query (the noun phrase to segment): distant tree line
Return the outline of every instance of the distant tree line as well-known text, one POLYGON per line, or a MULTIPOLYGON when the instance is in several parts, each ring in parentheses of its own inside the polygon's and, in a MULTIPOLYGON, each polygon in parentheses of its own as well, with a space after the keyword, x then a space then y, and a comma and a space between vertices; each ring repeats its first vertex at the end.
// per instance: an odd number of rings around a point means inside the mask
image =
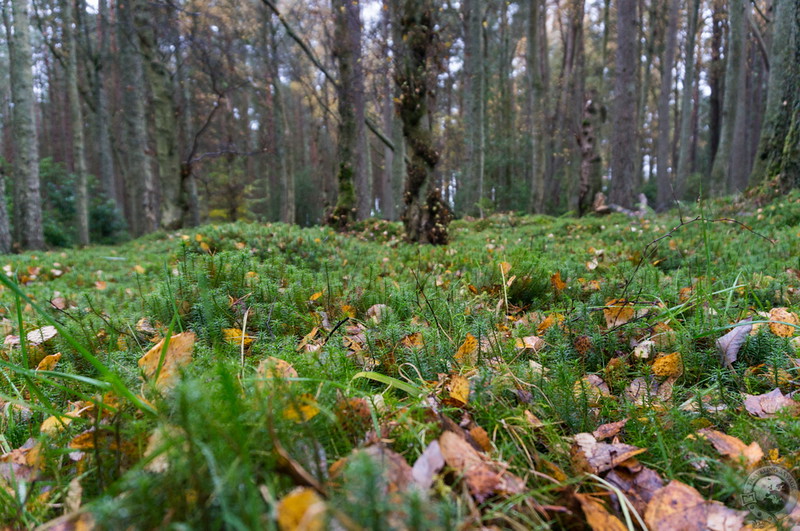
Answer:
POLYGON ((411 241, 446 243, 448 222, 454 216, 484 216, 494 211, 589 214, 601 191, 609 203, 633 209, 642 192, 659 211, 702 196, 730 194, 763 182, 782 192, 800 186, 800 4, 795 0, 527 0, 215 0, 2 0, 0 71, 0 252, 114 241, 159 230, 173 230, 210 221, 257 220, 304 224, 327 223, 342 230, 371 217, 403 221, 411 241))

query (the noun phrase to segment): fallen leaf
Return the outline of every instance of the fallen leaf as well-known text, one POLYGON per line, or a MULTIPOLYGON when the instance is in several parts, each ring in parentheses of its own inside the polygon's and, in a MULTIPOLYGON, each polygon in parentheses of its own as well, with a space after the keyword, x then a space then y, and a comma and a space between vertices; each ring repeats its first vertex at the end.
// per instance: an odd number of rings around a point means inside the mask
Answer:
MULTIPOLYGON (((297 372, 291 364, 285 360, 270 356, 260 362, 257 368, 256 373, 259 379, 281 379, 298 378, 299 376, 297 372)), ((262 384, 265 382, 259 382, 262 384)))
POLYGON ((589 526, 593 531, 627 531, 627 527, 615 516, 609 513, 603 504, 593 497, 586 494, 575 493, 574 496, 579 502, 589 526))
POLYGON ((800 323, 796 314, 789 312, 786 308, 783 307, 779 308, 773 308, 769 313, 769 317, 770 321, 769 326, 772 333, 780 337, 787 338, 793 336, 800 323))
POLYGON ((597 407, 602 397, 611 397, 610 389, 599 375, 590 374, 575 382, 573 389, 574 396, 577 398, 585 398, 589 403, 589 407, 597 407))
POLYGON ((416 332, 406 336, 401 339, 401 345, 408 348, 416 348, 424 346, 423 336, 421 332, 416 332))
POLYGON ((674 479, 666 486, 655 492, 647 507, 645 514, 645 522, 651 531, 671 531, 679 529, 686 531, 704 531, 710 529, 717 531, 733 531, 741 529, 744 525, 744 520, 748 512, 731 509, 718 502, 704 500, 697 490, 674 479))
POLYGON ((656 359, 651 367, 653 374, 659 378, 672 377, 679 377, 683 372, 682 355, 678 352, 673 352, 673 353, 662 356, 656 359))
POLYGON ((571 449, 572 462, 577 469, 581 471, 597 474, 610 470, 619 464, 637 455, 646 451, 646 449, 620 443, 613 444, 598 442, 592 434, 586 433, 580 433, 575 436, 575 441, 571 449))
POLYGON ((633 353, 634 356, 639 359, 648 359, 654 350, 655 346, 655 342, 651 340, 646 340, 641 342, 634 348, 633 353))
POLYGON ((557 272, 550 277, 550 281, 552 285, 554 290, 557 294, 564 290, 567 286, 566 282, 562 280, 560 272, 557 272))
MULTIPOLYGON (((236 328, 223 328, 222 331, 224 338, 227 343, 232 344, 238 346, 242 344, 243 338, 243 330, 236 328)), ((244 338, 244 345, 248 346, 256 339, 251 336, 245 335, 244 338)))
POLYGON ((620 421, 604 424, 598 427, 592 434, 595 439, 600 440, 611 438, 616 436, 627 423, 630 419, 626 418, 620 421))
POLYGON ((137 274, 141 274, 140 275, 145 273, 145 268, 138 264, 134 266, 134 270, 137 274))
POLYGON ((635 315, 635 309, 632 302, 622 299, 614 299, 606 302, 603 311, 607 327, 609 329, 618 327, 630 321, 635 315))
POLYGON ((57 353, 55 354, 49 355, 42 359, 39 363, 36 368, 37 371, 48 371, 53 370, 58 362, 61 358, 61 353, 57 353))
POLYGON ((540 337, 534 335, 518 338, 516 338, 515 343, 515 348, 522 350, 529 350, 535 353, 542 349, 545 345, 545 341, 540 337))
POLYGON ((505 262, 500 262, 498 265, 503 276, 507 276, 511 268, 512 267, 510 263, 503 261, 505 262))
POLYGON ((523 493, 526 485, 521 479, 505 470, 506 466, 494 463, 474 448, 464 439, 452 431, 445 431, 439 438, 440 450, 447 465, 455 470, 464 480, 470 493, 477 502, 481 503, 494 495, 511 495, 523 493))
POLYGON ((696 432, 699 436, 709 441, 720 454, 733 460, 737 461, 743 458, 748 468, 756 464, 763 458, 764 454, 760 446, 757 442, 753 442, 749 445, 746 445, 739 439, 719 431, 708 428, 704 428, 696 432))
POLYGON ((311 302, 318 300, 323 294, 322 290, 318 292, 316 292, 309 297, 309 301, 313 301, 311 302))
POLYGON ((754 395, 744 394, 744 408, 752 415, 761 418, 771 418, 777 415, 780 410, 787 408, 789 413, 793 415, 800 413, 800 404, 791 398, 784 396, 780 389, 776 388, 771 392, 759 395, 754 395))
POLYGON ((163 354, 165 339, 160 341, 137 362, 146 380, 156 379, 155 384, 156 388, 163 391, 171 388, 176 383, 179 376, 179 370, 190 363, 192 359, 192 352, 196 337, 194 332, 190 331, 171 336, 166 350, 163 354))
POLYGON ((746 340, 753 326, 750 322, 752 318, 747 318, 736 323, 730 331, 723 336, 716 340, 716 344, 722 358, 728 365, 732 365, 737 359, 739 351, 746 340))
POLYGON ((319 413, 319 408, 313 395, 309 394, 303 394, 286 407, 283 414, 284 418, 298 423, 308 421, 319 413))
POLYGON ((555 325, 560 325, 564 321, 565 317, 561 314, 556 313, 552 313, 545 318, 537 327, 537 335, 542 335, 550 328, 555 325))
POLYGON ((320 495, 312 489, 307 487, 297 487, 282 498, 278 504, 276 509, 279 528, 283 531, 320 531, 325 529, 325 520, 326 504, 320 495))
POLYGON ((56 336, 58 332, 55 326, 50 326, 48 325, 27 333, 26 338, 28 345, 35 346, 41 345, 56 336))
POLYGON ((471 334, 467 332, 466 338, 459 348, 454 357, 456 361, 462 364, 467 363, 472 363, 477 359, 478 345, 479 347, 478 340, 471 334))
POLYGON ((629 459, 611 470, 605 477, 606 481, 618 487, 626 496, 640 514, 644 514, 648 503, 652 498, 655 492, 664 486, 664 481, 658 473, 642 464, 637 459, 629 459))
POLYGON ((314 327, 309 333, 304 336, 298 345, 296 349, 297 351, 301 351, 305 350, 310 351, 317 349, 310 349, 311 343, 319 332, 319 327, 314 327))
POLYGON ((539 428, 545 425, 538 417, 528 410, 524 410, 524 415, 527 422, 534 428, 539 428))
POLYGON ((465 405, 469 402, 470 384, 468 379, 460 375, 453 375, 450 380, 447 386, 450 394, 450 397, 460 402, 465 405))
POLYGON ((439 444, 438 440, 433 440, 426 448, 415 462, 412 468, 412 477, 416 485, 425 491, 432 486, 435 476, 443 469, 445 462, 439 444))
POLYGON ((488 434, 485 429, 481 427, 476 425, 469 429, 470 435, 475 442, 480 446, 482 450, 488 453, 492 450, 492 444, 489 438, 488 434))
POLYGON ((107 282, 105 281, 99 280, 95 282, 95 288, 99 290, 106 290, 107 288, 107 282))
POLYGON ((369 308, 366 313, 367 318, 372 319, 375 324, 379 324, 382 320, 388 313, 391 309, 385 304, 375 304, 369 308))

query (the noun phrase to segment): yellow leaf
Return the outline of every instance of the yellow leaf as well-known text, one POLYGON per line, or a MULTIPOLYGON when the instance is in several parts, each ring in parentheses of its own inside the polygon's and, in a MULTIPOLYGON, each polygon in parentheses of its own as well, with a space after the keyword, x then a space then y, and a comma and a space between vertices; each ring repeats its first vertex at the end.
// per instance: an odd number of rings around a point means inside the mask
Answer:
MULTIPOLYGON (((237 345, 241 345, 243 338, 243 330, 236 328, 226 328, 222 330, 224 337, 225 341, 230 344, 237 345)), ((254 340, 254 338, 250 336, 244 336, 244 345, 247 346, 251 344, 254 340)))
POLYGON ((55 354, 49 355, 42 359, 36 368, 36 370, 52 370, 56 365, 62 356, 60 352, 55 354))
POLYGON ((606 302, 606 306, 603 310, 607 325, 607 328, 614 328, 623 325, 632 319, 636 313, 632 302, 627 301, 623 299, 614 299, 606 302))
POLYGON ((402 338, 401 343, 404 347, 413 348, 420 347, 424 346, 424 342, 423 337, 421 332, 416 332, 406 336, 402 338))
POLYGON ((200 247, 205 251, 209 253, 211 253, 211 250, 209 245, 205 242, 200 241, 200 247))
POLYGON ((160 341, 143 356, 137 363, 141 369, 146 380, 156 379, 155 385, 158 389, 163 390, 170 388, 175 384, 179 376, 179 369, 191 362, 193 348, 196 338, 194 332, 189 331, 171 337, 167 349, 162 358, 162 352, 164 348, 164 338, 160 341))
POLYGON ((322 290, 313 294, 309 297, 309 301, 315 301, 320 298, 323 294, 322 290))
POLYGON ((299 486, 282 498, 277 506, 277 518, 280 531, 320 531, 325 528, 325 521, 324 514, 326 510, 325 502, 317 492, 310 488, 299 486))
POLYGON ((285 360, 270 356, 260 362, 257 371, 258 378, 271 379, 275 379, 282 378, 286 379, 291 378, 297 378, 298 374, 291 364, 285 360))
POLYGON ((658 377, 676 377, 681 375, 683 371, 682 357, 679 352, 673 352, 673 353, 660 357, 653 362, 652 369, 653 373, 658 377))
POLYGON ((789 325, 800 325, 797 315, 782 307, 783 308, 774 308, 769 313, 770 322, 769 325, 771 331, 777 336, 786 338, 793 336, 797 328, 789 325))
POLYGON ((461 375, 455 375, 451 378, 448 386, 451 398, 455 399, 463 404, 467 404, 469 400, 470 388, 469 380, 461 375))
POLYGON ((455 355, 455 359, 460 363, 471 362, 473 357, 477 356, 478 345, 478 341, 472 334, 468 333, 466 336, 465 340, 459 348, 455 355))
POLYGON ((288 406, 284 411, 284 418, 298 423, 301 422, 308 421, 319 413, 319 409, 313 395, 309 394, 302 394, 298 400, 288 406))
POLYGON ((204 238, 204 236, 203 235, 198 233, 197 235, 196 233, 195 240, 198 242, 202 242, 204 238))
POLYGON ((556 292, 559 293, 564 290, 568 285, 562 280, 560 272, 557 272, 551 276, 550 280, 553 287, 556 292))
POLYGON ((511 268, 512 267, 510 263, 503 261, 498 264, 502 274, 504 276, 508 275, 509 272, 511 268))
POLYGON ((40 433, 50 436, 53 436, 59 432, 64 430, 73 420, 71 417, 63 416, 53 416, 49 417, 43 421, 40 427, 40 433))
POLYGON ((356 316, 356 308, 350 305, 342 305, 341 307, 342 313, 346 316, 351 318, 355 318, 356 316))
POLYGON ((541 336, 547 330, 551 327, 555 325, 559 324, 563 322, 565 318, 562 314, 555 313, 549 315, 537 328, 537 334, 541 336))
POLYGON ((243 250, 246 248, 246 244, 243 242, 236 242, 235 244, 235 248, 238 250, 243 250))
POLYGON ((145 268, 138 264, 134 266, 134 271, 138 274, 144 274, 145 272, 145 268))

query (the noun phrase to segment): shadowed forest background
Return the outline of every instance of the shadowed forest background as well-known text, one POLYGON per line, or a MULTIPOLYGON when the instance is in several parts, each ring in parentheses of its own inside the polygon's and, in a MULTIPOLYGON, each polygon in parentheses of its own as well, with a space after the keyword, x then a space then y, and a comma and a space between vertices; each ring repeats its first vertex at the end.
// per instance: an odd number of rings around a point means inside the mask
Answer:
POLYGON ((172 230, 212 221, 257 220, 309 225, 327 223, 342 229, 370 217, 403 221, 409 240, 443 244, 450 218, 508 211, 557 214, 640 208, 640 192, 657 211, 701 197, 738 193, 765 182, 770 190, 784 191, 800 185, 800 5, 794 0, 531 0, 526 2, 463 0, 332 1, 256 0, 129 0, 3 0, 0 57, 0 169, 0 252, 117 241, 162 229, 172 230))

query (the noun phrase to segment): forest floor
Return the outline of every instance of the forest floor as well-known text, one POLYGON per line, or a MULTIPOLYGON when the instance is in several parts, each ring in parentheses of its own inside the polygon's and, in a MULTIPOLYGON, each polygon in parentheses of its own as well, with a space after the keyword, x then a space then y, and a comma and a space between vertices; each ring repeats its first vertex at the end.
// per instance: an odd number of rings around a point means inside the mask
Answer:
POLYGON ((348 234, 274 224, 237 223, 148 236, 119 246, 2 256, 4 286, 0 287, 0 328, 5 339, 0 356, 0 528, 80 528, 411 529, 591 527, 595 529, 737 529, 746 524, 800 524, 800 509, 778 491, 791 487, 798 464, 800 364, 800 196, 794 194, 763 206, 712 202, 665 215, 562 218, 503 215, 451 224, 452 244, 440 247, 406 245, 400 224, 370 220, 348 234))

